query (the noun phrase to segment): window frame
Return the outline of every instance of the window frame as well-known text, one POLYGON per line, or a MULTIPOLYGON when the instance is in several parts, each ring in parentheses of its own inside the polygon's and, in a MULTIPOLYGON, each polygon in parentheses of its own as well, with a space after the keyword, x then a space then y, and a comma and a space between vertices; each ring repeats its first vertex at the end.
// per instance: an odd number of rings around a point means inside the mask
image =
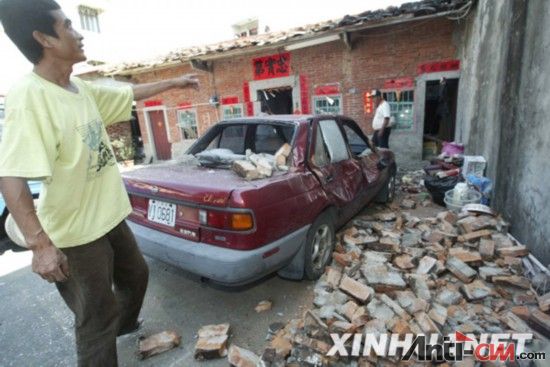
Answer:
POLYGON ((181 136, 181 140, 194 140, 198 139, 199 135, 198 134, 198 128, 197 113, 196 109, 191 109, 188 108, 184 109, 179 109, 176 111, 177 115, 177 125, 180 131, 181 136), (180 115, 183 113, 192 113, 194 117, 194 125, 191 125, 191 128, 194 128, 195 132, 195 138, 186 138, 184 133, 184 129, 182 125, 181 124, 180 115))
POLYGON ((342 115, 343 113, 343 98, 342 94, 332 94, 328 95, 316 95, 312 96, 312 100, 313 112, 316 115, 342 115), (328 97, 335 100, 337 99, 339 104, 339 109, 338 113, 329 112, 317 113, 317 107, 316 102, 322 100, 326 100, 326 97, 328 97))
POLYGON ((101 13, 100 9, 84 5, 78 5, 78 12, 80 20, 80 23, 82 30, 95 33, 101 33, 101 29, 99 20, 99 16, 101 13))
POLYGON ((245 117, 244 105, 241 103, 235 103, 237 104, 232 104, 222 105, 222 120, 226 120, 245 117), (235 108, 235 107, 240 108, 241 113, 240 116, 236 116, 226 117, 226 112, 227 110, 235 108))
POLYGON ((390 106, 391 117, 395 120, 392 126, 392 130, 405 131, 412 131, 414 128, 415 119, 414 116, 414 108, 415 102, 414 98, 415 94, 415 88, 409 88, 405 89, 387 89, 381 90, 383 96, 390 106), (399 120, 400 120, 398 115, 401 107, 406 105, 410 105, 410 125, 406 126, 399 126, 399 120), (397 93, 395 92, 406 93, 411 93, 412 97, 412 101, 389 101, 387 95, 390 93, 397 93))

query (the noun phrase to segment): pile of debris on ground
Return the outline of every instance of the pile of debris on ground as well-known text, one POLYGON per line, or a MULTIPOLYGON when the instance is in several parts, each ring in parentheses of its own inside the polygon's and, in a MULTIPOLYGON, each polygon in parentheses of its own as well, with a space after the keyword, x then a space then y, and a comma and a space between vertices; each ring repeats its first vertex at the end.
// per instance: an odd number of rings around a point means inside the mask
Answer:
MULTIPOLYGON (((508 224, 499 217, 477 212, 463 212, 459 214, 449 211, 440 212, 436 217, 418 218, 395 207, 384 208, 375 214, 359 216, 345 229, 339 233, 332 264, 317 283, 315 290, 314 309, 308 311, 302 319, 292 321, 275 334, 261 357, 266 366, 368 366, 377 364, 392 365, 400 364, 399 358, 355 357, 328 357, 327 353, 333 345, 330 333, 358 333, 435 334, 446 335, 458 332, 467 334, 519 332, 532 333, 540 341, 550 336, 550 293, 548 271, 530 255, 528 250, 507 233, 508 224)), ((352 338, 345 343, 351 351, 352 338)))

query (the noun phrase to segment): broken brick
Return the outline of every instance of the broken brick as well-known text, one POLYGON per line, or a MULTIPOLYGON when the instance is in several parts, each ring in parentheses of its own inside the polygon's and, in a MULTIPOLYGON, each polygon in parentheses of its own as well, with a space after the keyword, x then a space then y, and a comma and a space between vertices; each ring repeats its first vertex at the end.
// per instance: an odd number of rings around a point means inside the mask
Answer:
POLYGON ((297 344, 304 346, 324 355, 328 353, 331 348, 332 347, 328 344, 322 341, 316 339, 301 335, 296 335, 293 341, 297 344))
POLYGON ((356 330, 356 325, 353 324, 348 322, 338 320, 334 322, 330 325, 331 332, 332 331, 338 333, 352 333, 356 330))
POLYGON ((391 211, 387 212, 380 212, 375 214, 375 218, 381 221, 385 222, 392 221, 396 220, 396 213, 391 211))
POLYGON ((367 306, 368 313, 371 318, 375 319, 380 320, 388 327, 392 321, 395 316, 395 314, 391 308, 381 301, 377 299, 373 299, 367 306))
POLYGON ((181 337, 174 331, 164 331, 162 332, 139 340, 138 345, 138 355, 140 359, 144 359, 152 356, 158 354, 165 352, 178 346, 181 341, 181 337))
POLYGON ((487 237, 492 235, 493 231, 489 230, 482 230, 473 232, 465 234, 464 234, 458 237, 458 241, 461 242, 466 242, 478 239, 483 237, 487 237))
POLYGON ((441 327, 443 327, 444 326, 447 319, 447 308, 442 306, 437 303, 433 303, 431 308, 428 314, 429 317, 441 327))
POLYGON ((481 265, 483 262, 481 255, 478 252, 470 251, 460 248, 451 248, 449 251, 449 255, 454 257, 458 259, 471 266, 481 265))
POLYGON ((458 259, 454 257, 450 257, 446 263, 446 268, 454 275, 463 282, 467 283, 472 281, 475 277, 477 273, 470 267, 465 263, 458 259))
POLYGON ((352 261, 351 255, 347 254, 348 253, 342 254, 337 252, 333 252, 333 257, 334 261, 343 267, 346 267, 350 265, 352 261))
POLYGON ((483 281, 479 280, 476 280, 468 284, 464 284, 461 288, 464 294, 468 301, 475 301, 483 299, 491 294, 491 289, 487 287, 483 281))
POLYGON ((407 270, 412 269, 416 266, 412 263, 412 258, 411 256, 407 254, 403 254, 403 255, 396 256, 393 261, 393 264, 397 267, 403 270, 407 270))
POLYGON ((525 321, 526 321, 529 319, 530 315, 531 312, 527 306, 514 306, 509 310, 521 319, 525 321))
POLYGON ((502 257, 510 256, 511 257, 523 257, 529 255, 529 251, 526 246, 522 245, 518 245, 520 246, 514 246, 502 248, 498 248, 497 250, 497 254, 502 257))
POLYGON ((424 312, 417 312, 414 317, 420 328, 424 333, 429 334, 435 333, 437 334, 441 334, 441 332, 437 326, 428 315, 424 312))
POLYGON ((244 160, 233 161, 232 170, 242 177, 248 180, 253 180, 257 179, 262 178, 262 174, 258 170, 254 164, 248 161, 244 160))
POLYGON ((416 203, 414 200, 408 199, 403 199, 400 204, 401 208, 408 209, 413 209, 416 207, 416 203))
POLYGON ((210 325, 204 326, 199 329, 198 336, 199 337, 195 347, 195 351, 194 358, 200 360, 218 358, 223 357, 227 355, 227 344, 229 328, 229 324, 210 325))
POLYGON ((538 309, 534 309, 530 315, 530 319, 531 324, 539 330, 546 338, 550 337, 550 315, 544 313, 538 309))
POLYGON ((425 278, 421 275, 412 275, 411 273, 410 279, 411 283, 411 287, 418 298, 422 299, 426 301, 430 301, 431 299, 431 293, 428 286, 425 278))
POLYGON ((493 276, 492 278, 492 282, 496 284, 502 285, 513 286, 524 289, 530 289, 531 285, 529 280, 527 278, 520 276, 514 275, 511 275, 507 276, 493 276))
POLYGON ((419 274, 427 274, 431 272, 434 268, 437 262, 437 260, 432 257, 428 256, 424 256, 419 262, 418 268, 416 269, 416 273, 419 274))
POLYGON ((290 353, 292 349, 292 344, 289 336, 284 330, 280 330, 270 342, 270 347, 274 349, 277 355, 286 358, 290 353))
POLYGON ((356 312, 359 306, 353 301, 349 301, 344 305, 342 307, 342 311, 345 317, 350 321, 352 321, 354 313, 356 312))
POLYGON ((421 311, 427 311, 429 304, 422 299, 416 297, 413 292, 408 290, 404 291, 400 291, 396 292, 395 291, 396 299, 400 306, 404 309, 410 314, 414 314, 421 311))
POLYGON ((339 287, 340 289, 363 303, 365 303, 371 298, 373 294, 373 289, 345 275, 342 280, 339 287))
POLYGON ((495 241, 483 238, 480 241, 479 248, 479 252, 483 260, 492 260, 494 256, 495 252, 495 241))
POLYGON ((520 318, 510 311, 507 311, 501 318, 502 321, 515 332, 524 333, 532 333, 532 331, 526 323, 520 318))
POLYGON ((392 309, 392 311, 396 314, 402 319, 406 321, 410 320, 412 318, 411 317, 397 302, 393 300, 385 294, 381 294, 379 298, 382 302, 392 309))
POLYGON ((381 264, 374 266, 368 266, 364 265, 361 269, 363 275, 367 281, 370 287, 371 286, 376 290, 382 292, 393 290, 398 290, 406 288, 406 284, 400 274, 396 272, 388 271, 388 269, 385 265, 381 264))
POLYGON ((254 353, 246 349, 238 347, 239 346, 232 345, 229 349, 228 357, 228 361, 232 366, 237 367, 257 367, 260 363, 260 358, 254 353))
POLYGON ((339 271, 331 267, 329 267, 326 273, 327 274, 326 278, 329 285, 330 286, 334 289, 338 288, 340 281, 342 277, 342 273, 339 271))
POLYGON ((544 312, 548 312, 550 309, 550 293, 546 293, 545 295, 538 297, 538 303, 540 310, 542 310, 544 312))
POLYGON ((396 320, 391 330, 392 332, 401 336, 412 332, 409 324, 407 321, 400 318, 401 319, 396 320))

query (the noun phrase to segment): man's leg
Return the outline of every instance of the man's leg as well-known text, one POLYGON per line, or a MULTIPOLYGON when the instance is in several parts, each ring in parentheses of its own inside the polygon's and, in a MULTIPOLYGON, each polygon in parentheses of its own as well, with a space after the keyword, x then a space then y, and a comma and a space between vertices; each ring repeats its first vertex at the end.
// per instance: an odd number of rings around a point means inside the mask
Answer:
POLYGON ((135 330, 138 326, 138 318, 142 305, 148 282, 148 267, 138 247, 132 232, 124 220, 107 235, 114 252, 114 277, 115 293, 118 301, 120 312, 120 326, 118 335, 122 335, 135 330))
POLYGON ((375 130, 373 134, 373 136, 372 140, 375 147, 379 147, 380 140, 378 134, 379 134, 379 130, 375 130))
POLYGON ((106 367, 117 366, 116 337, 119 325, 117 301, 112 290, 113 258, 113 251, 105 236, 88 244, 71 248, 62 249, 68 259, 70 275, 66 282, 56 283, 58 290, 68 306, 75 315, 75 329, 78 366, 83 367, 106 367))
POLYGON ((388 128, 385 128, 381 138, 380 141, 380 147, 385 148, 389 148, 389 137, 391 132, 391 128, 387 127, 388 128))

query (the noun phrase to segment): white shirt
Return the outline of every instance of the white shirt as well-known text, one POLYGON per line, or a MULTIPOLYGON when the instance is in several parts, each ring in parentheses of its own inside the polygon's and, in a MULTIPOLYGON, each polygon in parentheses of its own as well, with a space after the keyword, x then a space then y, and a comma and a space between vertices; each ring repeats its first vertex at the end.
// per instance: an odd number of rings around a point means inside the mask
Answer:
MULTIPOLYGON (((384 123, 384 119, 386 118, 390 118, 391 117, 390 110, 390 106, 388 102, 384 100, 382 100, 382 101, 376 109, 374 117, 372 122, 372 126, 374 130, 378 130, 382 128, 384 123)), ((389 124, 387 127, 391 126, 389 124)))

